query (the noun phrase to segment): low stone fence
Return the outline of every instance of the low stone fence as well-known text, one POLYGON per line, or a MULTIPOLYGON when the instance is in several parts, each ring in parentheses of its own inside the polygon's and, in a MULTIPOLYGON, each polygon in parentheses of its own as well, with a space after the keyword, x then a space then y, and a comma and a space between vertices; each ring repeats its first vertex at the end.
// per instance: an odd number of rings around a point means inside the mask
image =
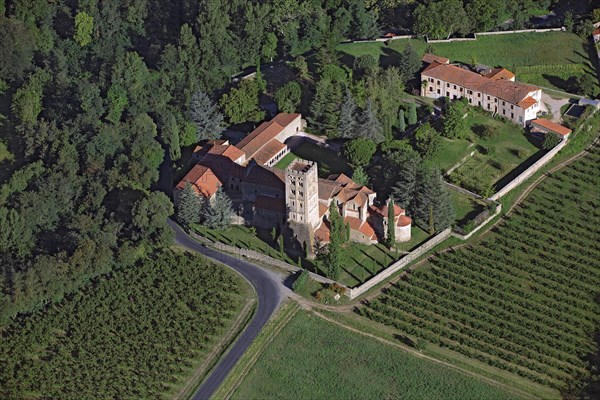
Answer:
POLYGON ((473 230, 466 234, 462 234, 453 230, 452 235, 453 236, 462 240, 467 240, 472 237, 472 236, 486 225, 498 215, 499 215, 502 209, 502 205, 500 203, 496 203, 496 208, 494 213, 490 215, 488 210, 483 211, 473 219, 477 225, 473 230), (478 221, 483 218, 486 218, 482 221, 478 221))
POLYGON ((461 166, 472 157, 474 156, 477 151, 478 150, 474 150, 472 151, 464 157, 457 163, 448 169, 445 173, 447 176, 449 175, 455 170, 461 166))
POLYGON ((466 41, 476 41, 478 36, 497 35, 511 34, 530 33, 540 33, 558 31, 565 31, 564 27, 559 28, 537 29, 515 30, 505 31, 483 32, 478 32, 473 34, 473 37, 459 38, 444 39, 434 40, 429 40, 426 36, 426 43, 446 43, 466 41))
POLYGON ((444 182, 445 184, 450 187, 462 193, 475 198, 479 199, 483 199, 484 198, 480 195, 470 191, 466 189, 449 182, 445 181, 444 182))
POLYGON ((384 270, 361 285, 346 291, 346 293, 350 299, 354 299, 388 278, 405 267, 413 261, 424 254, 432 248, 446 239, 451 235, 451 228, 448 228, 441 232, 396 262, 385 269, 384 270))
MULTIPOLYGON (((205 243, 218 250, 237 255, 248 259, 253 260, 281 268, 292 273, 303 270, 298 267, 256 251, 232 246, 219 242, 215 242, 207 238, 192 232, 191 236, 200 241, 205 243)), ((313 279, 319 282, 330 284, 335 283, 349 290, 346 286, 335 281, 309 271, 307 271, 313 279)))
POLYGON ((567 143, 569 139, 563 139, 560 143, 551 150, 541 158, 519 175, 496 193, 489 198, 491 200, 496 201, 518 186, 525 181, 553 158, 567 143))

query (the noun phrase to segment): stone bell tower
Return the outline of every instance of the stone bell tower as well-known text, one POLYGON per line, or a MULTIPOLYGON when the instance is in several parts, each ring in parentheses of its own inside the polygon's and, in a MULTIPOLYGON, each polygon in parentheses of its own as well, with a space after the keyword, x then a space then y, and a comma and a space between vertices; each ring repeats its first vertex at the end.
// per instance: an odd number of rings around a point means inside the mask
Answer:
POLYGON ((308 225, 313 229, 318 227, 320 223, 319 216, 318 183, 317 165, 313 162, 302 160, 296 160, 289 165, 285 171, 285 188, 286 204, 288 215, 288 221, 308 225))

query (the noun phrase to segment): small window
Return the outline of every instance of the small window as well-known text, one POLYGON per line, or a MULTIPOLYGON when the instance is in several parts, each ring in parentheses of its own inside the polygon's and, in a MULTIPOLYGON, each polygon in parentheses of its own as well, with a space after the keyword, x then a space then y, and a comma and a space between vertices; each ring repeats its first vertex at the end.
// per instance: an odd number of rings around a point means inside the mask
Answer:
POLYGON ((452 88, 457 89, 457 86, 455 85, 452 86, 454 87, 452 88))
POLYGON ((511 113, 511 118, 514 119, 514 113, 511 113))
POLYGON ((502 111, 503 115, 506 115, 506 113, 504 109, 502 111))
POLYGON ((515 109, 514 108, 514 107, 511 103, 511 110, 515 109))
POLYGON ((490 100, 490 96, 487 96, 487 100, 489 101, 490 100))
POLYGON ((429 87, 429 91, 432 92, 433 91, 433 87, 429 87))
POLYGON ((503 100, 502 105, 505 106, 505 101, 504 102, 503 100))
POLYGON ((440 89, 437 89, 437 94, 441 94, 440 89))
POLYGON ((478 101, 478 105, 481 106, 481 101, 478 101))
POLYGON ((438 86, 440 83, 439 79, 437 82, 438 86))
POLYGON ((492 109, 491 108, 490 104, 487 105, 488 110, 492 109))
POLYGON ((448 89, 450 86, 450 84, 448 82, 447 85, 448 89))
POLYGON ((480 94, 479 92, 477 97, 481 98, 479 97, 481 97, 481 92, 480 94))
POLYGON ((523 121, 523 120, 522 116, 519 116, 519 122, 522 123, 523 121))
POLYGON ((434 79, 433 78, 429 78, 429 80, 432 84, 434 81, 434 79))

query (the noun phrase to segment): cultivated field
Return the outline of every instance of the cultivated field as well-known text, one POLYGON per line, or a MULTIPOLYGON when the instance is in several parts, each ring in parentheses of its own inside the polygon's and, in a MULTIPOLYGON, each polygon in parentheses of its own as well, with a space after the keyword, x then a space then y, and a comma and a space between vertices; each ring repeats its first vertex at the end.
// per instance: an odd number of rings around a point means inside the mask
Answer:
POLYGON ((207 356, 242 307, 242 299, 251 292, 237 275, 202 258, 167 251, 126 271, 114 271, 109 278, 101 278, 70 298, 0 329, 0 399, 31 398, 90 399, 95 398, 169 398, 180 389, 207 356))
POLYGON ((600 175, 598 168, 600 161, 600 148, 596 147, 592 153, 545 179, 507 219, 481 242, 436 256, 429 264, 411 273, 359 311, 362 315, 397 329, 409 335, 441 346, 551 388, 564 389, 588 374, 583 358, 597 350, 592 339, 600 321, 597 293, 600 286, 600 190, 600 175))
POLYGON ((390 399, 394 398, 411 399, 466 399, 509 400, 517 397, 476 379, 432 362, 415 356, 366 336, 347 330, 305 311, 299 311, 285 326, 261 355, 257 362, 233 395, 232 399, 323 399, 327 398, 350 399, 390 399))
MULTIPOLYGON (((470 64, 474 62, 494 66, 504 66, 517 74, 517 79, 529 83, 562 90, 572 90, 573 79, 585 72, 597 76, 589 59, 587 40, 571 33, 559 32, 547 32, 545 33, 530 33, 481 36, 475 41, 431 44, 437 54, 448 58, 453 62, 460 62, 470 64)), ((380 57, 383 65, 393 65, 398 62, 400 53, 409 42, 421 55, 428 45, 422 40, 410 40, 394 40, 387 46, 381 43, 351 43, 338 46, 339 50, 355 57, 367 53, 380 57)))

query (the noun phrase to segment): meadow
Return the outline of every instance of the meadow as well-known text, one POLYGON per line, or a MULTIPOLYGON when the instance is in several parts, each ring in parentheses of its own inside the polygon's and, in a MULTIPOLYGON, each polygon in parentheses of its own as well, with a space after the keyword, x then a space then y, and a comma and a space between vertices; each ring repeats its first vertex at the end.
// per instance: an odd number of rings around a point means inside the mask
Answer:
MULTIPOLYGON (((587 72, 597 78, 589 57, 587 40, 572 33, 562 32, 546 32, 544 33, 528 33, 479 36, 476 41, 441 43, 430 44, 438 55, 449 58, 453 62, 459 62, 469 64, 485 64, 493 67, 502 66, 516 73, 518 80, 559 90, 572 90, 572 79, 587 72)), ((387 45, 380 42, 372 43, 352 43, 339 45, 337 50, 355 57, 367 53, 380 58, 382 65, 393 65, 398 62, 400 54, 409 43, 420 54, 424 53, 428 45, 422 39, 393 40, 387 45)))
POLYGON ((600 148, 596 146, 590 154, 546 178, 513 213, 479 242, 439 254, 422 267, 408 274, 358 311, 361 315, 396 329, 405 334, 434 344, 548 387, 564 391, 577 387, 589 377, 588 366, 584 359, 598 350, 593 340, 600 318, 597 291, 600 284, 600 247, 598 243, 600 219, 600 177, 597 166, 600 161, 600 148))
POLYGON ((298 311, 296 315, 286 324, 260 356, 232 397, 234 399, 322 399, 326 398, 353 399, 434 399, 459 400, 471 399, 506 400, 519 398, 496 387, 425 359, 420 358, 366 336, 347 330, 306 311, 298 311))
POLYGON ((202 363, 242 308, 244 298, 250 291, 239 277, 231 271, 202 258, 167 250, 141 261, 135 268, 115 271, 108 276, 97 279, 90 285, 59 303, 49 306, 44 310, 18 319, 8 326, 0 327, 0 398, 58 398, 62 399, 105 398, 171 398, 190 378, 191 373, 202 363))

